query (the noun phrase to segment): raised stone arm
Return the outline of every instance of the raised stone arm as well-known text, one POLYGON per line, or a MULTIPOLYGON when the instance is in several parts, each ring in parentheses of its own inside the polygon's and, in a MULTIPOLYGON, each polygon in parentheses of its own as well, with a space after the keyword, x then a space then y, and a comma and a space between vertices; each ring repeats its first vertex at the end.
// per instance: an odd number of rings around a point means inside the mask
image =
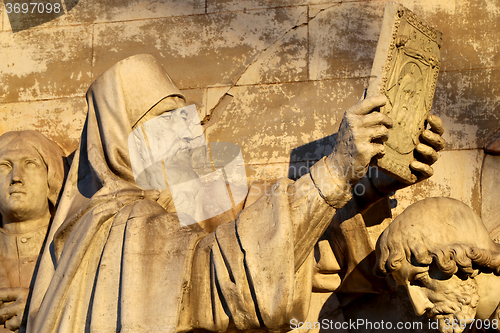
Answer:
POLYGON ((303 261, 305 255, 307 255, 326 228, 336 211, 332 210, 327 214, 323 201, 313 199, 319 195, 330 206, 336 209, 342 208, 352 197, 352 188, 358 181, 364 177, 373 158, 381 157, 384 153, 383 141, 387 140, 388 130, 392 125, 392 121, 388 116, 374 110, 385 104, 386 100, 385 96, 378 96, 361 100, 345 112, 338 133, 336 144, 332 153, 311 167, 310 174, 302 177, 295 183, 290 191, 293 195, 293 202, 298 202, 303 204, 306 199, 309 203, 307 209, 294 221, 296 249, 302 254, 295 253, 296 263, 303 261), (320 225, 314 224, 315 216, 324 216, 320 225), (307 195, 303 195, 312 184, 316 188, 307 195), (299 221, 311 221, 311 223, 303 223, 299 221))

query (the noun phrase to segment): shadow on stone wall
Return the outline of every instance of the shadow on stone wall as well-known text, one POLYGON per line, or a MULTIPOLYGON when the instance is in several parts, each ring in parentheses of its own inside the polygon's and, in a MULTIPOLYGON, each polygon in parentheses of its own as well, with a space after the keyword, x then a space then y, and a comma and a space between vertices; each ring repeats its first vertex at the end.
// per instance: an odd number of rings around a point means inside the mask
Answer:
POLYGON ((309 168, 320 159, 324 156, 328 156, 332 151, 337 137, 337 132, 331 135, 311 142, 296 148, 291 151, 288 173, 288 179, 296 180, 305 174, 309 172, 309 168))

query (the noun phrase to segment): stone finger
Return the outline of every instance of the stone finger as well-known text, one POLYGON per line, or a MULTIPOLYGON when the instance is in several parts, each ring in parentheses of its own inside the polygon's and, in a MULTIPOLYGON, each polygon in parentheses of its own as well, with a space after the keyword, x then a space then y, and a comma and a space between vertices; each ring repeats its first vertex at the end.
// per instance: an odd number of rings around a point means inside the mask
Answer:
POLYGON ((436 162, 438 159, 438 155, 436 151, 431 147, 427 145, 420 143, 416 146, 417 153, 418 152, 427 160, 432 164, 436 162))
POLYGON ((4 323, 16 315, 18 311, 17 306, 13 305, 16 303, 13 303, 1 308, 0 311, 0 322, 4 323))
POLYGON ((424 163, 417 161, 412 161, 410 164, 410 168, 420 173, 425 177, 423 178, 427 178, 431 177, 434 173, 433 168, 428 165, 424 163))
POLYGON ((22 320, 22 316, 17 315, 13 317, 5 322, 5 328, 6 328, 12 331, 15 331, 20 328, 22 320))
POLYGON ((377 125, 379 126, 375 126, 368 128, 365 129, 365 134, 370 142, 377 141, 377 143, 385 141, 387 141, 389 135, 389 131, 386 127, 382 125, 377 125))
POLYGON ((441 150, 442 149, 446 146, 446 142, 440 135, 429 130, 424 130, 421 136, 423 140, 431 146, 437 151, 441 150))
POLYGON ((364 127, 369 127, 379 125, 383 125, 387 127, 387 128, 391 128, 393 127, 393 123, 392 119, 388 116, 380 112, 372 112, 372 113, 365 115, 362 119, 362 123, 364 127))
POLYGON ((385 147, 383 144, 379 143, 372 143, 372 159, 373 157, 378 158, 380 158, 385 155, 386 151, 385 147))
POLYGON ((367 114, 374 110, 375 109, 382 106, 386 104, 387 99, 386 96, 382 95, 377 95, 379 96, 375 96, 367 98, 355 104, 352 108, 352 110, 355 114, 360 115, 367 114))
POLYGON ((4 302, 8 302, 17 300, 19 294, 16 290, 15 288, 0 288, 0 300, 4 302))
POLYGON ((440 135, 442 135, 443 134, 445 130, 441 119, 438 116, 434 115, 430 115, 427 119, 429 126, 430 124, 431 130, 432 131, 440 135))

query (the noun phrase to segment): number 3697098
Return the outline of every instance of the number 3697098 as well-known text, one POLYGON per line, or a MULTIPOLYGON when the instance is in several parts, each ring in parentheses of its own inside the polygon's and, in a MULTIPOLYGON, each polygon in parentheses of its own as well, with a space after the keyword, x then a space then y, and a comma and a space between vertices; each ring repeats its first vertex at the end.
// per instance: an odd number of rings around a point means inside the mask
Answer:
POLYGON ((41 14, 46 13, 60 13, 62 9, 60 3, 54 3, 56 4, 48 3, 5 3, 6 11, 8 14, 13 13, 37 13, 41 14))

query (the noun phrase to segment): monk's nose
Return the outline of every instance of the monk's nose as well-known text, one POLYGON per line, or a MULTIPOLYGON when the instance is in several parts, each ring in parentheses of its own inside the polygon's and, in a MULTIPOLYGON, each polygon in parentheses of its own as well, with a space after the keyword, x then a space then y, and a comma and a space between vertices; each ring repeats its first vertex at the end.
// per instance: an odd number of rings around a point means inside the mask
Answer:
POLYGON ((427 297, 424 292, 424 288, 417 286, 408 285, 407 290, 409 297, 413 306, 414 311, 417 316, 423 315, 427 310, 433 308, 433 304, 427 297))

